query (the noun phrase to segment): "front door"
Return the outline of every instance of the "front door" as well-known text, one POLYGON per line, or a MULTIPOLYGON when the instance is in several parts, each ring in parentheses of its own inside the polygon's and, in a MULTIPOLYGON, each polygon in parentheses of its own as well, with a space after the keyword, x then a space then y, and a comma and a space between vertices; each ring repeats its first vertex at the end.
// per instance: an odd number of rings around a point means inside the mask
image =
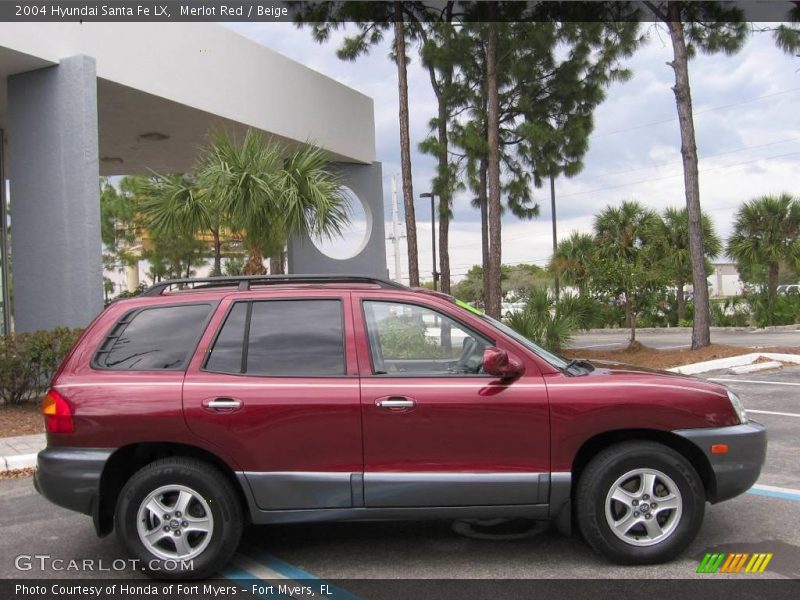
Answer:
POLYGON ((267 510, 353 507, 351 479, 363 471, 358 379, 348 294, 319 291, 301 298, 277 295, 227 298, 215 316, 186 375, 184 386, 184 410, 189 428, 218 454, 225 457, 246 477, 259 508, 267 510))
POLYGON ((549 413, 546 388, 540 374, 528 363, 526 375, 510 384, 482 372, 483 349, 496 345, 518 355, 520 351, 501 340, 480 333, 462 322, 456 312, 414 301, 388 301, 370 298, 367 294, 354 294, 354 312, 358 337, 364 440, 364 498, 366 507, 476 506, 546 504, 549 491, 549 413))

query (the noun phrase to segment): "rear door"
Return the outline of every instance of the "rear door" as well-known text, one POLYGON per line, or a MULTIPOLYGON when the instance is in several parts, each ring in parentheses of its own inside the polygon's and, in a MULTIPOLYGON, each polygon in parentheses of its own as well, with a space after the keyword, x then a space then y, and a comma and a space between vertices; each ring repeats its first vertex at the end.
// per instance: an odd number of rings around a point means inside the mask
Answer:
POLYGON ((242 470, 252 489, 258 506, 264 510, 287 509, 344 508, 352 506, 351 476, 363 470, 358 378, 353 338, 349 294, 321 290, 296 296, 292 292, 233 296, 223 301, 188 370, 184 386, 184 409, 189 428, 242 470))

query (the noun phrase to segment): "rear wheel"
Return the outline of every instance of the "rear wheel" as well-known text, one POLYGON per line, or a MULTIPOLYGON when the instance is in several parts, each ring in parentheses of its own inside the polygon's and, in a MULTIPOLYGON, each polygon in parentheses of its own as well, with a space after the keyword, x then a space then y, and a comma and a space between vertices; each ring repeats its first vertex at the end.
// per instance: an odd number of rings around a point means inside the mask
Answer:
POLYGON ((576 498, 578 523, 583 536, 594 549, 619 564, 651 564, 671 560, 687 547, 697 534, 702 523, 705 505, 705 495, 702 483, 694 468, 683 456, 666 446, 653 442, 640 441, 622 443, 608 448, 597 455, 584 470, 578 483, 576 498))
POLYGON ((233 487, 225 476, 212 466, 196 459, 181 457, 173 457, 158 460, 146 466, 133 475, 122 490, 116 507, 115 522, 118 538, 131 554, 141 561, 141 566, 148 574, 164 579, 192 579, 208 577, 225 565, 235 550, 241 536, 243 521, 241 505, 233 487))

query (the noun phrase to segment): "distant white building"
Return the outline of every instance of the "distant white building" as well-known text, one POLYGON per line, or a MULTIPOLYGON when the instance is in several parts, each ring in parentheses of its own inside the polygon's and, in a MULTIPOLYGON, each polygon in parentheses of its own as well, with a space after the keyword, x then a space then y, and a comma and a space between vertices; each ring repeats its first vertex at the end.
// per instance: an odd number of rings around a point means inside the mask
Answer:
POLYGON ((735 264, 731 261, 721 261, 711 263, 715 271, 708 277, 709 287, 709 292, 711 297, 723 297, 741 295, 744 289, 744 285, 740 278, 738 270, 735 264))

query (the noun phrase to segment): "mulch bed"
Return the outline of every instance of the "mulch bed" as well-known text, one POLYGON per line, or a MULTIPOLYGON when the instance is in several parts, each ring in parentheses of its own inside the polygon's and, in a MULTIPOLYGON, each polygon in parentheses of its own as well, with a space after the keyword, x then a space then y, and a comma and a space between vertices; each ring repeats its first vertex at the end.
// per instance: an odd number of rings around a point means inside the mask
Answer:
POLYGON ((40 404, 37 402, 25 402, 18 405, 0 405, 0 437, 8 437, 37 434, 44 432, 44 421, 40 411, 40 404))
POLYGON ((757 349, 716 344, 698 350, 684 349, 660 350, 640 345, 634 348, 619 350, 569 349, 561 352, 566 358, 579 358, 610 361, 656 369, 664 369, 699 362, 758 352, 770 352, 794 354, 800 353, 800 348, 761 348, 757 349))
POLYGON ((15 479, 20 479, 32 476, 34 473, 34 468, 30 467, 32 468, 18 469, 7 471, 0 471, 0 480, 15 479))

